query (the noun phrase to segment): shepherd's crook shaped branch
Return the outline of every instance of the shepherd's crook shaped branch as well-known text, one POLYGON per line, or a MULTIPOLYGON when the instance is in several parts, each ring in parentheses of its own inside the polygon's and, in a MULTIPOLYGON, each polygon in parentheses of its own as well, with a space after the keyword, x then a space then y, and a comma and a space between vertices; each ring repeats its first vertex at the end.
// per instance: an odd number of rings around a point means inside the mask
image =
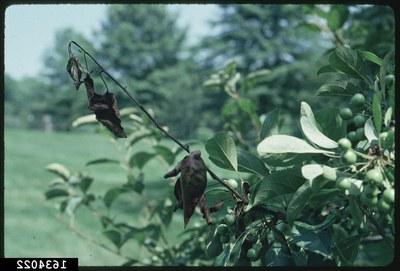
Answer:
MULTIPOLYGON (((100 73, 107 75, 134 103, 151 121, 156 127, 158 129, 177 144, 184 150, 188 153, 190 153, 189 146, 183 144, 176 138, 168 132, 162 127, 160 125, 146 109, 133 97, 123 85, 119 83, 116 79, 101 66, 93 56, 75 41, 70 41, 68 45, 68 50, 70 57, 72 54, 71 45, 77 46, 84 54, 84 56, 88 56, 100 69, 100 73)), ((206 166, 207 171, 210 175, 210 176, 228 189, 234 195, 235 199, 239 199, 243 202, 247 203, 247 200, 235 190, 228 184, 227 184, 222 180, 213 172, 206 166)))

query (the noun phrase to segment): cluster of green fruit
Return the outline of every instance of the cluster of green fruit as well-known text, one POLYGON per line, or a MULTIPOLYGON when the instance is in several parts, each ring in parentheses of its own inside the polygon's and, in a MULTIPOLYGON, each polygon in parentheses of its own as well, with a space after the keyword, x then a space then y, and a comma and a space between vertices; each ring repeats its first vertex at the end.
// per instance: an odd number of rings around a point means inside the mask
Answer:
MULTIPOLYGON (((366 121, 366 117, 358 112, 362 111, 365 101, 364 94, 358 93, 351 98, 350 103, 351 108, 347 107, 340 110, 340 115, 342 119, 349 121, 349 127, 353 127, 356 129, 347 133, 347 138, 341 138, 338 142, 339 147, 342 149, 342 159, 345 164, 352 165, 357 162, 357 156, 362 156, 362 154, 354 150, 352 146, 365 139, 364 131, 363 127, 366 121), (358 113, 353 118, 353 112, 358 113)), ((360 199, 362 203, 371 208, 376 208, 385 213, 390 212, 394 202, 394 192, 393 185, 386 181, 381 167, 375 163, 375 166, 364 173, 359 173, 363 175, 363 183, 361 191, 360 199)), ((378 149, 388 145, 393 144, 394 136, 388 136, 388 132, 384 131, 379 136, 379 142, 375 142, 375 147, 378 149), (392 142, 385 142, 389 140, 392 142)), ((337 187, 345 191, 350 189, 353 184, 353 178, 338 178, 336 183, 337 187)), ((394 127, 389 133, 394 133, 394 127)))
MULTIPOLYGON (((365 138, 364 129, 364 125, 366 121, 365 116, 361 112, 363 109, 366 100, 364 95, 360 93, 355 93, 352 97, 350 101, 350 107, 345 107, 340 110, 340 115, 343 120, 349 121, 350 127, 354 127, 354 130, 350 131, 347 135, 348 140, 352 143, 355 144, 365 138)), ((353 151, 349 147, 348 150, 343 156, 343 158, 347 163, 351 164, 356 163, 357 157, 353 151)), ((342 142, 343 145, 351 145, 347 142, 342 142)))
POLYGON ((263 246, 261 242, 256 236, 249 234, 248 237, 250 240, 252 244, 252 247, 247 250, 247 254, 246 255, 249 260, 254 261, 258 260, 260 257, 260 252, 263 246))

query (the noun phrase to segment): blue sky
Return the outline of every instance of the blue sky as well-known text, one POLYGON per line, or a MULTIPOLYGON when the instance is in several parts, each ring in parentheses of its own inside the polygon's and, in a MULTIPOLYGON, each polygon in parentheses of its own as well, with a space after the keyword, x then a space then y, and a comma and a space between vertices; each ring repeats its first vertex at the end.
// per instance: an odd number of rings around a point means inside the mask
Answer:
MULTIPOLYGON (((5 72, 17 79, 26 76, 34 76, 40 73, 42 66, 42 60, 45 53, 46 49, 50 48, 54 40, 55 33, 58 29, 66 27, 71 27, 82 32, 86 36, 90 38, 93 31, 99 28, 100 24, 104 17, 107 5, 96 4, 88 5, 71 5, 61 4, 59 5, 14 5, 7 8, 5 14, 5 52, 4 56, 5 64, 5 72)), ((215 17, 218 12, 216 5, 200 5, 196 4, 184 5, 174 4, 176 5, 167 5, 170 10, 179 12, 178 24, 183 25, 189 25, 189 42, 194 43, 209 30, 208 28, 207 21, 215 17)))

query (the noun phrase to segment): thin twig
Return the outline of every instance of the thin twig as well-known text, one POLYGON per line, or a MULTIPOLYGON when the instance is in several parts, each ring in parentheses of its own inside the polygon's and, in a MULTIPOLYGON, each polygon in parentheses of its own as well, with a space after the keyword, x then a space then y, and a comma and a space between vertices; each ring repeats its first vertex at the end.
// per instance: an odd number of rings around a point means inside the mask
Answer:
MULTIPOLYGON (((73 44, 83 51, 83 53, 90 57, 91 60, 101 69, 100 73, 103 73, 109 77, 115 84, 121 88, 121 89, 134 103, 151 121, 155 126, 169 138, 172 140, 188 153, 190 153, 189 146, 183 144, 176 138, 165 130, 141 104, 131 95, 125 87, 121 84, 109 73, 99 64, 95 58, 75 41, 70 41, 68 47, 68 51, 70 56, 72 55, 71 46, 73 44)), ((232 194, 244 202, 247 202, 240 194, 229 185, 224 182, 213 172, 207 167, 207 170, 211 177, 232 192, 232 194)))

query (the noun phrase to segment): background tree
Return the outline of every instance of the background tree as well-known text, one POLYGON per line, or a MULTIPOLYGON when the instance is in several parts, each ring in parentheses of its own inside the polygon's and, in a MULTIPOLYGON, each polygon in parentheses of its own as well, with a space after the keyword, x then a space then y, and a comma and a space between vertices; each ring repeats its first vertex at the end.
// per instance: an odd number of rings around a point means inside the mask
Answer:
MULTIPOLYGON (((196 116, 201 105, 201 94, 199 90, 199 70, 193 59, 188 54, 184 57, 186 48, 185 43, 187 31, 177 25, 177 14, 170 13, 164 5, 113 5, 107 11, 107 15, 97 36, 100 41, 99 51, 105 62, 118 76, 122 81, 127 83, 138 98, 145 104, 150 103, 163 124, 171 127, 179 137, 191 137, 197 125, 196 116), (185 118, 180 117, 185 114, 185 118)), ((121 96, 121 105, 125 104, 125 97, 121 96)))
POLYGON ((42 95, 46 95, 46 101, 45 105, 48 111, 47 113, 52 114, 54 121, 54 125, 56 129, 66 130, 70 129, 72 121, 76 118, 84 114, 87 114, 87 101, 81 97, 83 96, 76 93, 70 95, 75 91, 68 75, 65 73, 68 54, 66 46, 70 40, 75 40, 93 52, 93 47, 89 41, 81 34, 69 28, 61 29, 56 33, 53 46, 47 50, 44 62, 43 80, 47 87, 41 91, 42 95))
MULTIPOLYGON (((237 64, 236 68, 239 73, 245 74, 262 69, 266 69, 265 75, 255 84, 244 86, 239 86, 239 92, 255 102, 255 111, 259 114, 265 113, 276 107, 281 108, 284 114, 288 114, 292 117, 297 114, 299 101, 309 98, 318 86, 319 81, 316 72, 315 65, 322 53, 324 48, 319 35, 314 32, 300 26, 307 14, 307 10, 304 6, 290 5, 220 5, 220 17, 211 23, 214 33, 204 39, 200 47, 202 51, 201 60, 205 69, 214 69, 221 68, 228 60, 235 60, 237 64)), ((211 100, 212 107, 219 111, 222 107, 223 103, 211 100)), ((219 93, 217 98, 225 100, 227 96, 219 93)), ((288 127, 295 127, 295 123, 288 123, 288 127)), ((226 107, 231 105, 225 104, 225 110, 232 111, 226 107)), ((226 118, 220 121, 226 122, 226 118)))

